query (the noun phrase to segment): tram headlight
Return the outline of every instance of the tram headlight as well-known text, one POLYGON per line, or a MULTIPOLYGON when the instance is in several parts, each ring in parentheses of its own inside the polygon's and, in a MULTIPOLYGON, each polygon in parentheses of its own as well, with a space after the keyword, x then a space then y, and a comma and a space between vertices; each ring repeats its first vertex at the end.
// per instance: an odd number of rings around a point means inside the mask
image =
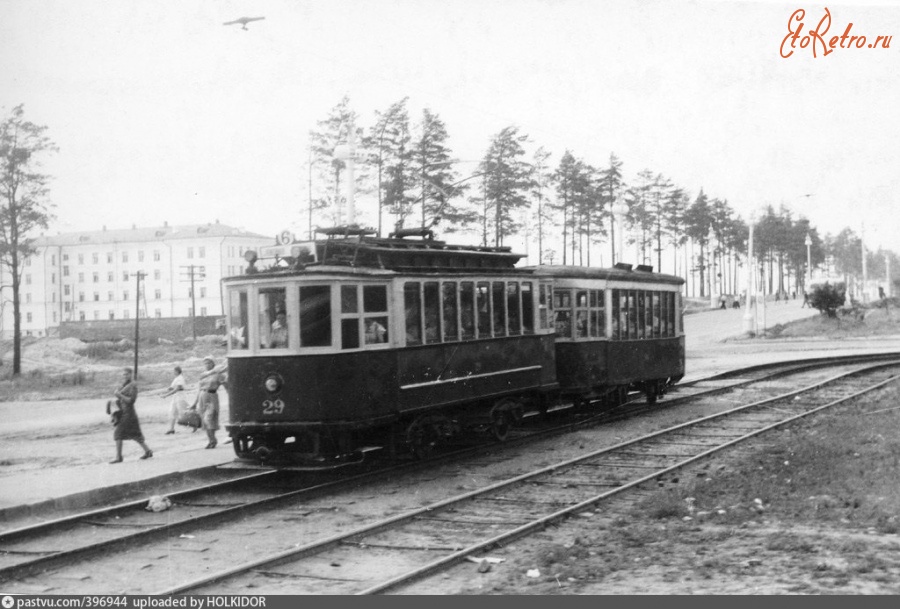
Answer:
POLYGON ((283 382, 280 376, 276 374, 270 374, 266 379, 264 383, 265 390, 271 393, 275 393, 279 392, 282 388, 283 382))

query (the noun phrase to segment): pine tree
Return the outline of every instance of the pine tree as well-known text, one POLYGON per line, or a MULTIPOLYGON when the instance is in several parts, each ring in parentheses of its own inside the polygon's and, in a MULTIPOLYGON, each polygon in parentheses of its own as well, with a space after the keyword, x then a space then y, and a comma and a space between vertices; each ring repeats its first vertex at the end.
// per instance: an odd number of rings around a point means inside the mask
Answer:
MULTIPOLYGON (((503 244, 504 238, 517 232, 519 224, 516 220, 516 212, 528 205, 527 193, 533 187, 532 170, 531 165, 522 159, 525 153, 522 146, 528 139, 527 135, 520 135, 517 127, 512 126, 505 128, 493 138, 480 167, 486 175, 484 209, 486 216, 489 209, 493 217, 494 245, 499 246, 503 244)), ((483 218, 484 226, 487 227, 487 219, 483 218)))
POLYGON ((369 151, 369 163, 375 167, 377 178, 376 189, 378 196, 378 234, 383 235, 383 214, 385 210, 391 211, 403 219, 412 211, 412 198, 407 192, 412 184, 412 151, 410 145, 411 139, 407 106, 408 97, 392 104, 384 113, 376 112, 377 119, 364 143, 369 151))

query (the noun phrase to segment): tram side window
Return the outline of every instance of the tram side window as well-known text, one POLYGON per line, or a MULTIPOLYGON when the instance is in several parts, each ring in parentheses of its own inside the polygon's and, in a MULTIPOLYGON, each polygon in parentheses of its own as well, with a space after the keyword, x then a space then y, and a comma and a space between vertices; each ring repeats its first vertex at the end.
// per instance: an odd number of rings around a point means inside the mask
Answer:
POLYGON ((444 337, 444 341, 459 341, 458 324, 457 284, 454 282, 446 282, 442 284, 442 302, 444 337))
POLYGON ((491 313, 490 284, 487 282, 478 282, 476 293, 478 338, 485 338, 491 336, 491 313))
POLYGON ((407 345, 417 345, 422 344, 421 315, 421 305, 420 284, 417 282, 406 282, 404 286, 405 323, 406 327, 406 339, 407 345))
POLYGON ((637 337, 641 339, 646 338, 646 292, 642 291, 636 291, 636 309, 637 337))
POLYGON ((507 285, 507 296, 506 300, 508 317, 508 335, 513 336, 521 334, 521 321, 520 310, 521 298, 520 287, 517 282, 509 282, 507 285))
POLYGON ((534 334, 534 294, 531 282, 523 282, 521 286, 522 294, 522 321, 523 333, 527 335, 534 334))
POLYGON ((664 292, 653 292, 652 315, 652 330, 654 338, 658 338, 664 335, 662 329, 661 303, 666 295, 664 292))
POLYGON ((601 290, 591 290, 590 295, 591 321, 590 336, 596 338, 605 336, 605 307, 604 292, 601 290))
POLYGON ((460 290, 460 316, 462 335, 462 339, 466 340, 475 338, 475 303, 474 282, 462 282, 460 290))
POLYGON ((350 349, 359 348, 360 342, 358 292, 358 285, 340 285, 341 297, 341 345, 342 349, 350 349))
POLYGON ((572 305, 571 294, 571 290, 555 290, 553 294, 553 302, 556 313, 555 326, 556 334, 558 338, 572 338, 572 313, 571 309, 572 305))
POLYGON ((331 289, 327 284, 320 286, 303 286, 299 288, 300 326, 300 347, 309 347, 330 346, 332 341, 331 328, 331 289))
POLYGON ((230 291, 229 304, 230 304, 229 313, 229 325, 230 329, 229 342, 229 348, 233 350, 243 350, 248 348, 247 335, 248 319, 249 315, 248 310, 248 296, 246 290, 230 291))
POLYGON ((541 284, 539 287, 539 325, 540 329, 545 330, 550 328, 550 317, 552 301, 552 295, 551 286, 547 284, 541 284))
POLYGON ((612 290, 611 313, 611 330, 610 334, 611 338, 616 340, 620 339, 620 330, 621 326, 620 321, 620 298, 618 289, 612 290))
POLYGON ((505 289, 504 282, 493 282, 492 287, 493 315, 493 330, 494 336, 504 336, 506 333, 506 320, 505 289))
POLYGON ((666 295, 666 307, 667 329, 667 336, 672 337, 676 336, 676 325, 675 294, 669 291, 666 295))
POLYGON ((362 287, 363 298, 365 345, 388 343, 389 339, 389 332, 387 286, 381 285, 366 285, 362 287))
POLYGON ((426 343, 435 343, 440 341, 441 334, 440 319, 440 305, 439 282, 425 282, 424 287, 425 333, 426 343))
POLYGON ((639 337, 638 330, 637 299, 637 292, 631 289, 628 293, 628 326, 629 338, 634 339, 639 337))
POLYGON ((589 312, 588 307, 589 303, 587 290, 577 290, 575 301, 576 306, 575 319, 575 334, 576 338, 587 338, 589 335, 589 312))
POLYGON ((276 348, 288 348, 288 322, 286 312, 286 288, 260 288, 258 294, 258 324, 260 345, 261 349, 276 348))

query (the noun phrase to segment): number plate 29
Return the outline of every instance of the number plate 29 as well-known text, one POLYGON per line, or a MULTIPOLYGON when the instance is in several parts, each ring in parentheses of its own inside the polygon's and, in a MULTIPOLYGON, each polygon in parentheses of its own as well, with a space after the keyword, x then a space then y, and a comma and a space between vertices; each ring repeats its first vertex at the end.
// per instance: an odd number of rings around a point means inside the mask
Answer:
POLYGON ((282 414, 285 408, 285 402, 281 399, 277 399, 275 400, 266 400, 262 403, 264 415, 275 415, 282 414))

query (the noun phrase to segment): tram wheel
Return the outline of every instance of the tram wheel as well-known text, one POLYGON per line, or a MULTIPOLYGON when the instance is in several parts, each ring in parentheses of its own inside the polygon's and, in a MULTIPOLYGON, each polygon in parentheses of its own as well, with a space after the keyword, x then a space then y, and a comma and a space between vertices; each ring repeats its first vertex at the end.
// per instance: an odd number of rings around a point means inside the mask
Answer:
POLYGON ((411 452, 416 459, 421 460, 425 460, 429 458, 433 455, 437 442, 437 438, 434 433, 431 425, 421 419, 415 419, 406 430, 406 442, 411 452))
POLYGON ((497 412, 492 416, 490 431, 492 437, 499 442, 502 442, 506 440, 512 427, 512 422, 511 415, 506 412, 503 411, 497 412))

